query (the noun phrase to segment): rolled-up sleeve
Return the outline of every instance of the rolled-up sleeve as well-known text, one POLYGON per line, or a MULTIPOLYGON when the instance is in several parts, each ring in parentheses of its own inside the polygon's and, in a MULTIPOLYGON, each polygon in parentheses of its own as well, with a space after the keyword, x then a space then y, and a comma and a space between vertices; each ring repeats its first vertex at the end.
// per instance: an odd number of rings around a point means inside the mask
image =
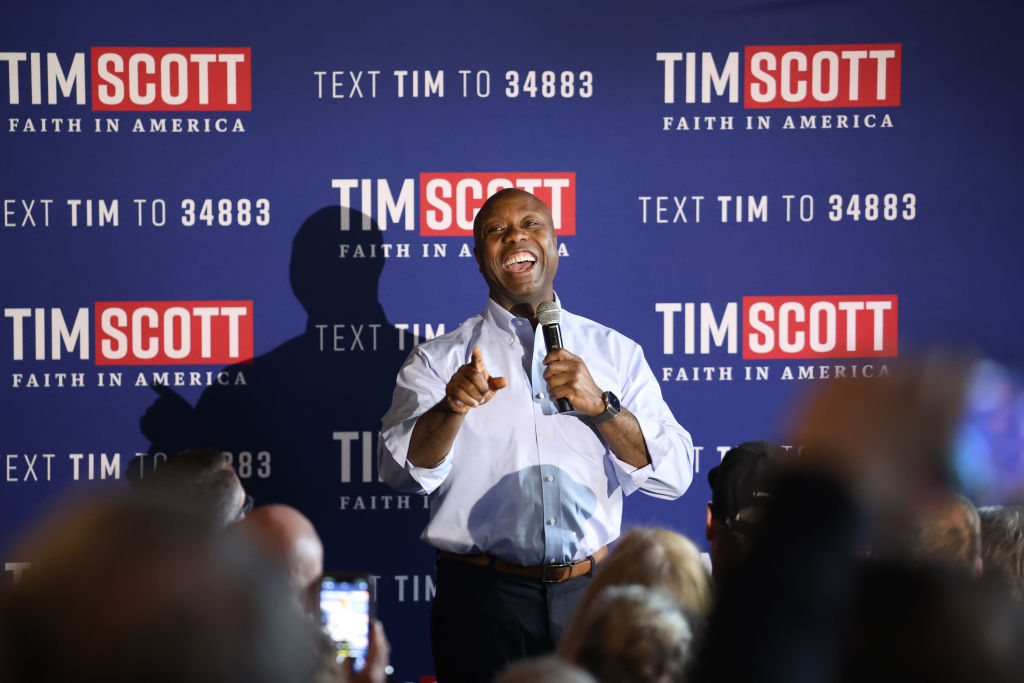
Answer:
POLYGON ((410 493, 429 494, 442 484, 451 470, 454 451, 449 451, 438 465, 432 468, 418 467, 409 462, 408 455, 412 434, 419 416, 442 400, 444 396, 445 383, 430 363, 425 354, 418 347, 412 351, 399 372, 390 409, 382 419, 382 432, 378 447, 377 459, 378 469, 383 480, 397 490, 410 493))
POLYGON ((636 417, 643 435, 651 462, 644 467, 635 468, 610 455, 618 481, 627 495, 637 490, 654 497, 672 500, 679 497, 688 489, 693 477, 694 454, 691 436, 676 420, 664 400, 656 378, 647 363, 639 346, 634 345, 620 377, 622 389, 621 403, 636 417))

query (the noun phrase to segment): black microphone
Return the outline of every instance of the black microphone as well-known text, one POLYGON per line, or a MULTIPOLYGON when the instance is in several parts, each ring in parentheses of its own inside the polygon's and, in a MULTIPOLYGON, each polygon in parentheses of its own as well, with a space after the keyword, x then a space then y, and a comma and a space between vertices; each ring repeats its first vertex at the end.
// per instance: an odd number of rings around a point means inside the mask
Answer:
MULTIPOLYGON (((536 310, 537 318, 542 327, 542 331, 546 348, 548 352, 563 348, 560 330, 560 307, 556 301, 544 301, 539 304, 536 310)), ((561 413, 572 411, 573 407, 568 399, 563 397, 555 400, 557 410, 561 413)))

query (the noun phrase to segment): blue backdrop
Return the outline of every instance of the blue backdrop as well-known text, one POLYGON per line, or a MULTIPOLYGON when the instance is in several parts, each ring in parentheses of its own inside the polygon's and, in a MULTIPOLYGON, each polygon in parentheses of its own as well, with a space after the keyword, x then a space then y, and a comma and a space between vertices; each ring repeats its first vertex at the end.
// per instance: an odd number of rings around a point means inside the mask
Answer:
POLYGON ((565 307, 618 329, 642 344, 674 412, 700 449, 694 483, 683 499, 669 503, 636 495, 627 500, 627 524, 666 524, 702 543, 707 471, 726 447, 751 439, 782 439, 778 422, 797 392, 821 376, 883 373, 893 359, 935 341, 963 343, 1019 366, 1022 298, 1017 198, 1021 181, 1021 6, 1014 2, 761 2, 753 0, 621 3, 193 2, 24 3, 5 8, 0 53, 2 188, 0 287, 0 425, 0 580, 10 582, 26 561, 11 549, 18 532, 61 494, 122 483, 129 462, 140 453, 143 475, 160 454, 200 437, 226 450, 258 503, 288 502, 311 516, 325 542, 329 568, 371 570, 401 681, 432 674, 427 637, 433 554, 417 537, 428 517, 421 497, 400 497, 376 480, 372 454, 398 366, 417 339, 435 336, 483 309, 486 293, 463 228, 493 177, 559 193, 562 255, 556 287, 565 307))

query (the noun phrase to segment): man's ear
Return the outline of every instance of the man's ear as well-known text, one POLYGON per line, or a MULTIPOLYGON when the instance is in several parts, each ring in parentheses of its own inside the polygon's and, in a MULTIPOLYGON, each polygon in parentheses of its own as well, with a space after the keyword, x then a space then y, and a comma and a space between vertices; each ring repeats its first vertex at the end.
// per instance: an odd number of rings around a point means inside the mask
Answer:
POLYGON ((714 522, 711 509, 711 503, 706 504, 706 519, 705 536, 706 540, 711 541, 715 535, 714 522))

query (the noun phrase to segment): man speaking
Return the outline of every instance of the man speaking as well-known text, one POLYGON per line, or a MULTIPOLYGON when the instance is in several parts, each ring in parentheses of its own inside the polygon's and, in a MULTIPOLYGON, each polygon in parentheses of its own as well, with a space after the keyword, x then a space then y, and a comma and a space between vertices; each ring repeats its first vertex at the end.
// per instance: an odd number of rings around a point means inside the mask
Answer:
POLYGON ((623 496, 636 491, 671 500, 683 494, 692 479, 693 451, 690 436, 673 418, 639 346, 613 330, 560 309, 552 287, 559 255, 550 209, 532 193, 508 188, 488 198, 474 220, 474 254, 490 292, 484 313, 465 321, 457 330, 416 346, 399 372, 391 408, 384 417, 377 467, 386 482, 403 491, 430 494, 430 520, 421 537, 438 550, 437 585, 431 616, 432 646, 439 683, 489 680, 511 660, 552 650, 587 585, 592 568, 607 554, 607 544, 619 536, 623 496))

